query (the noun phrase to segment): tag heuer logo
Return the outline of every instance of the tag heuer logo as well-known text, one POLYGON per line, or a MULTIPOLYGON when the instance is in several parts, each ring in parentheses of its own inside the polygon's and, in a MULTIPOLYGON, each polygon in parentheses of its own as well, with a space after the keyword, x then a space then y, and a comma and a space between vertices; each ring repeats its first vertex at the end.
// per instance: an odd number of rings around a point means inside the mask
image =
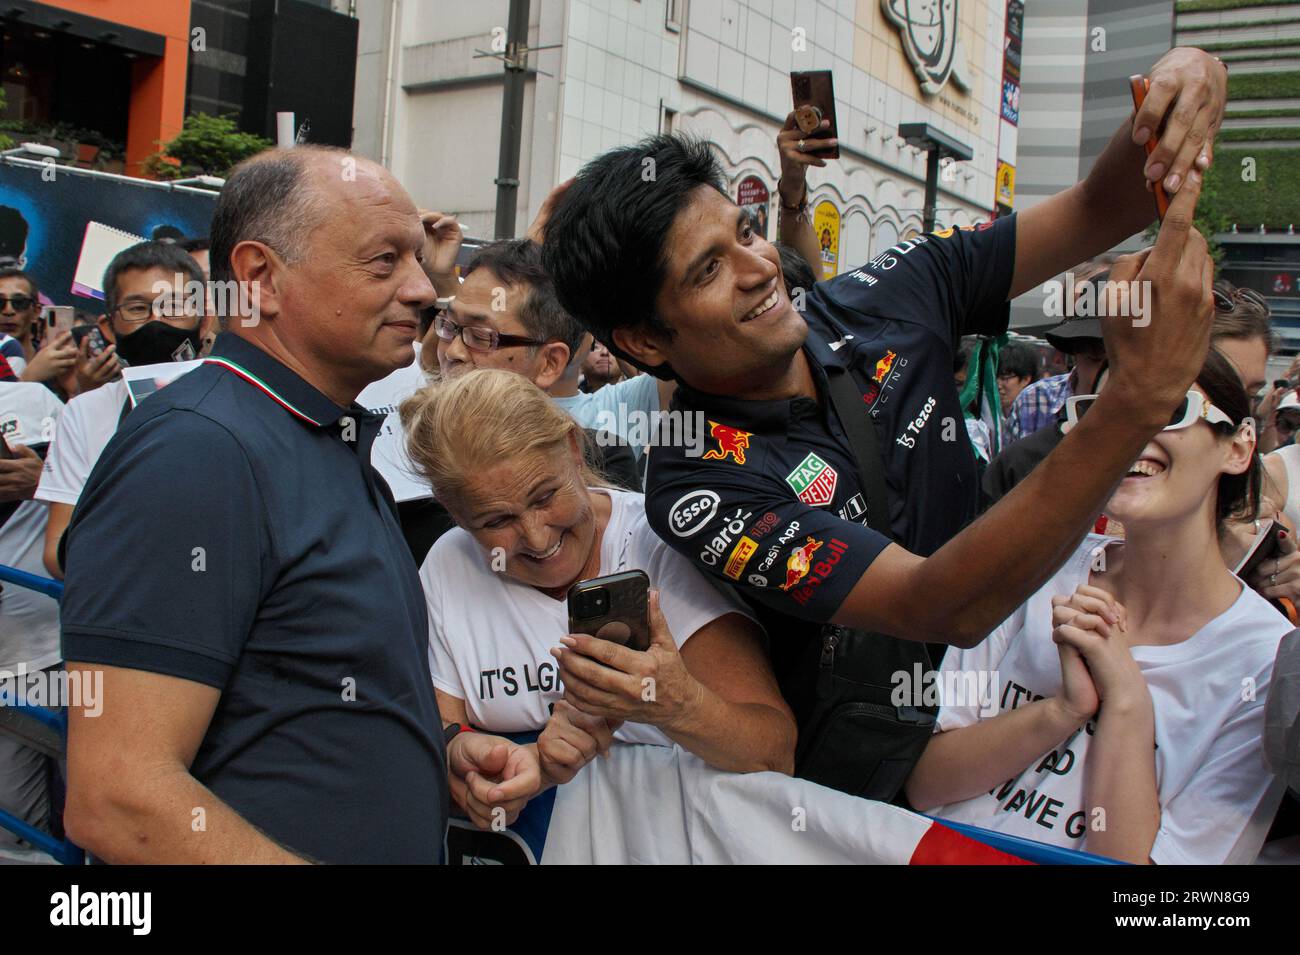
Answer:
POLYGON ((801 501, 811 506, 826 506, 832 502, 837 484, 838 476, 836 470, 814 453, 809 453, 801 463, 786 479, 801 501))

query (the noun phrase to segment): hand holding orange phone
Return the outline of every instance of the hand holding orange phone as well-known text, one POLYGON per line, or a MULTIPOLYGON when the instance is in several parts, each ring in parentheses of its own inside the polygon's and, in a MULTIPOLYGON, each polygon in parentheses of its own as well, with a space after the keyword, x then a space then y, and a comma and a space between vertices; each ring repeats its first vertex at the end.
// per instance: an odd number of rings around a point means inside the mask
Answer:
MULTIPOLYGON (((1135 112, 1140 110, 1144 102, 1149 85, 1149 80, 1143 75, 1134 75, 1129 77, 1130 88, 1135 108, 1135 112)), ((1157 180, 1153 184, 1153 190, 1155 194, 1158 217, 1162 223, 1168 210, 1170 201, 1161 181, 1157 180)), ((1144 145, 1148 157, 1154 152, 1158 143, 1158 136, 1152 134, 1144 145)))

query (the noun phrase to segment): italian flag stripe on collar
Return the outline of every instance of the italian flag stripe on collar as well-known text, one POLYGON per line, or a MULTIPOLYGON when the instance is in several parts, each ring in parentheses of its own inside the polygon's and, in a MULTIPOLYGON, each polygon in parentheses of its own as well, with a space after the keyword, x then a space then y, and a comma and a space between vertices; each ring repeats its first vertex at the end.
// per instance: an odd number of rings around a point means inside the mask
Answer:
POLYGON ((229 359, 217 357, 207 357, 203 362, 225 367, 257 388, 298 418, 318 427, 324 427, 323 423, 315 420, 297 408, 263 381, 251 372, 229 359))

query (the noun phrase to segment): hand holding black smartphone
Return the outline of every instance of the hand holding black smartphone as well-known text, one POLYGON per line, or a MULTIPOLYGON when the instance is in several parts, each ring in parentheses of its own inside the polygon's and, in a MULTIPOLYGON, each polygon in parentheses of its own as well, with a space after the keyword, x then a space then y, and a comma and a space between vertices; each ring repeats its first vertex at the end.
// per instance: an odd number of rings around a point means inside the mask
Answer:
MULTIPOLYGON (((830 70, 809 71, 795 71, 790 74, 796 125, 808 139, 826 140, 838 138, 832 75, 830 70), (820 123, 829 119, 829 126, 823 130, 820 123)), ((840 156, 838 145, 830 149, 816 151, 818 157, 825 159, 836 159, 840 156)))
POLYGON ((648 610, 649 577, 640 569, 578 582, 570 590, 568 596, 569 629, 571 633, 582 633, 622 645, 637 651, 646 651, 651 643, 648 610))

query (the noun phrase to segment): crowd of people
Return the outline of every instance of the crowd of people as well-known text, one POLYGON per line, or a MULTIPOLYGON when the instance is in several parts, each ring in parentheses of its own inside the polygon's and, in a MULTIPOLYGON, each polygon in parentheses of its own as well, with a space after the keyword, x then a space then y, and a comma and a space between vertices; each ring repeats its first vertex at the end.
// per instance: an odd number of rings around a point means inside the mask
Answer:
POLYGON ((0 610, 0 669, 102 680, 101 712, 70 706, 63 819, 49 816, 52 766, 45 756, 0 735, 0 807, 68 837, 105 862, 438 862, 450 813, 497 830, 619 745, 677 746, 724 772, 777 772, 1047 843, 1139 863, 1252 861, 1282 800, 1263 749, 1265 699, 1300 590, 1297 381, 1265 387, 1274 338, 1265 301, 1216 279, 1205 239, 1190 225, 1226 97, 1222 64, 1198 50, 1177 49, 1154 64, 1147 105, 1121 125, 1083 183, 1012 217, 914 236, 826 282, 808 209, 807 172, 836 141, 806 139, 791 117, 779 136, 777 244, 733 202, 709 144, 666 134, 602 153, 549 196, 525 238, 488 243, 459 266, 464 237, 454 215, 419 209, 387 169, 339 150, 307 145, 253 156, 226 179, 207 240, 141 243, 117 255, 106 272, 104 313, 92 327, 42 333, 35 282, 16 267, 0 271, 1 384, 0 563, 65 580, 63 602, 6 584, 0 610), (1040 381, 1041 353, 1005 336, 1011 299, 1072 268, 1084 281, 1149 287, 1149 320, 1072 318, 1046 336, 1071 369, 1040 381), (579 582, 634 570, 648 581, 646 647, 571 631, 567 594, 579 582), (413 370, 418 381, 398 412, 408 466, 428 494, 398 503, 370 456, 387 416, 357 402, 366 387, 413 370), (992 424, 960 397, 972 344, 996 366, 992 424), (198 366, 137 403, 120 369, 197 359, 198 366), (1097 257, 1150 223, 1153 179, 1174 194, 1154 245, 1134 255, 1097 257), (257 288, 256 307, 219 310, 178 290, 205 280, 257 288), (896 699, 915 664, 939 698, 896 699))

